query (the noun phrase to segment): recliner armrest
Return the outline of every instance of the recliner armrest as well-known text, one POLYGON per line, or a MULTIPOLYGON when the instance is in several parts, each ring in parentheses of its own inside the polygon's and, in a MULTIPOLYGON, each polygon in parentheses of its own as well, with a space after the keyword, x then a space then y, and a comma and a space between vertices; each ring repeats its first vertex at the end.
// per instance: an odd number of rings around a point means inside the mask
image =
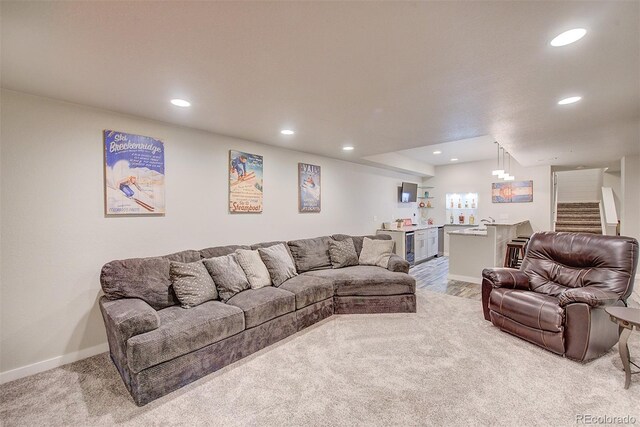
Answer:
POLYGON ((133 336, 157 329, 160 325, 160 320, 156 310, 140 299, 134 298, 124 298, 126 299, 111 300, 103 299, 101 303, 107 327, 115 328, 119 339, 124 343, 133 336))
POLYGON ((575 288, 567 290, 558 297, 559 305, 563 307, 573 303, 584 303, 592 307, 599 307, 611 305, 620 299, 620 295, 614 292, 601 290, 602 289, 591 287, 584 287, 582 288, 575 288))
POLYGON ((387 269, 393 272, 397 272, 408 273, 410 268, 410 263, 405 260, 401 257, 396 254, 392 254, 389 259, 387 269))
POLYGON ((519 270, 510 268, 489 268, 482 271, 483 280, 485 280, 489 282, 493 288, 508 288, 525 290, 529 290, 529 277, 523 272, 519 270))

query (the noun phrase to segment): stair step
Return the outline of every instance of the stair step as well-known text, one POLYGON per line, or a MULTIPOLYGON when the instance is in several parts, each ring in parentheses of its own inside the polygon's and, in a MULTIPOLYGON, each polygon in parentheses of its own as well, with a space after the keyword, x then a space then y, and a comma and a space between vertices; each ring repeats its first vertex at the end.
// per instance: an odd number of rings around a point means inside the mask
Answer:
POLYGON ((601 227, 601 223, 599 222, 582 222, 574 221, 576 222, 562 221, 557 221, 556 223, 556 227, 573 227, 594 228, 601 227))
POLYGON ((595 209, 591 208, 558 208, 557 211, 560 212, 585 212, 598 213, 600 212, 599 208, 595 209))
POLYGON ((564 227, 560 227, 556 226, 555 231, 558 232, 568 232, 583 233, 598 234, 602 234, 602 231, 600 227, 589 228, 583 227, 570 227, 566 226, 564 227))
POLYGON ((558 203, 559 208, 560 207, 573 207, 577 206, 584 207, 598 207, 600 203, 596 202, 562 202, 558 203))

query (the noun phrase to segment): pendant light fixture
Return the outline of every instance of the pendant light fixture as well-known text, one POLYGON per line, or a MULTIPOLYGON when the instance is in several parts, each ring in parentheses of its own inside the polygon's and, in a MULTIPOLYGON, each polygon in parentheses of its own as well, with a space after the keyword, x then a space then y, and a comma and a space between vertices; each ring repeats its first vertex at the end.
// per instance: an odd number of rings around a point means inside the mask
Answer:
MULTIPOLYGON (((508 157, 508 168, 503 177, 503 180, 506 181, 512 181, 516 178, 514 176, 510 174, 511 169, 510 168, 510 161, 511 157, 509 153, 507 153, 508 157)), ((504 166, 504 161, 503 164, 504 166)))
POLYGON ((502 168, 499 174, 497 175, 499 179, 504 179, 504 177, 508 175, 506 171, 505 170, 505 164, 506 166, 505 159, 505 155, 506 149, 505 151, 504 147, 501 147, 502 153, 502 168))
POLYGON ((495 143, 497 146, 497 164, 496 169, 492 171, 492 175, 497 176, 499 176, 504 173, 504 164, 503 162, 503 167, 501 170, 500 165, 500 149, 501 149, 499 144, 496 140, 495 143))

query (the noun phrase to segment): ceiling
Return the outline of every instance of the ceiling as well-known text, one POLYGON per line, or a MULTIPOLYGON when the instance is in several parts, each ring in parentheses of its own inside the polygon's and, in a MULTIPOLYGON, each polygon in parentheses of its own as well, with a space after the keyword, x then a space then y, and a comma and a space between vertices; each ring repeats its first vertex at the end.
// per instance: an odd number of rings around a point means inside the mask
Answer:
POLYGON ((497 159, 498 153, 495 138, 489 135, 437 144, 400 151, 397 153, 407 157, 437 166, 450 164, 454 162, 461 163, 493 159, 497 159), (450 159, 457 159, 455 162, 450 159))
POLYGON ((574 165, 613 160, 640 150, 640 2, 511 1, 507 2, 20 2, 1 1, 2 87, 313 153, 356 161, 368 156, 489 135, 502 143, 522 165, 574 165), (556 49, 548 43, 558 33, 575 27, 588 28, 587 36, 574 44, 556 49), (575 94, 584 96, 578 104, 557 106, 558 99, 575 94), (180 109, 169 104, 171 97, 191 100, 192 108, 180 109), (283 136, 278 132, 285 127, 296 130, 295 136, 283 136), (343 144, 354 144, 354 152, 341 151, 343 144))

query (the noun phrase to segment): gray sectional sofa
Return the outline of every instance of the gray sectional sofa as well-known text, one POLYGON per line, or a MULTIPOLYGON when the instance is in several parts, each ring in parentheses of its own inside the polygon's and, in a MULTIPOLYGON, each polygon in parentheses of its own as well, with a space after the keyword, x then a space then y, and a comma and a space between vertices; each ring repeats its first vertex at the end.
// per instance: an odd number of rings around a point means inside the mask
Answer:
POLYGON ((161 257, 129 259, 109 262, 102 268, 101 283, 104 294, 99 303, 105 324, 111 357, 137 405, 143 405, 261 349, 334 314, 416 312, 415 281, 408 273, 409 263, 393 254, 386 268, 359 265, 332 270, 329 255, 329 241, 352 238, 358 255, 361 251, 364 237, 387 240, 389 236, 358 236, 334 235, 288 242, 270 242, 247 246, 228 246, 184 251, 161 257), (242 291, 226 301, 212 300, 188 309, 182 308, 172 289, 169 273, 170 261, 189 262, 230 254, 237 249, 254 249, 284 243, 294 261, 298 275, 279 285, 242 291))

